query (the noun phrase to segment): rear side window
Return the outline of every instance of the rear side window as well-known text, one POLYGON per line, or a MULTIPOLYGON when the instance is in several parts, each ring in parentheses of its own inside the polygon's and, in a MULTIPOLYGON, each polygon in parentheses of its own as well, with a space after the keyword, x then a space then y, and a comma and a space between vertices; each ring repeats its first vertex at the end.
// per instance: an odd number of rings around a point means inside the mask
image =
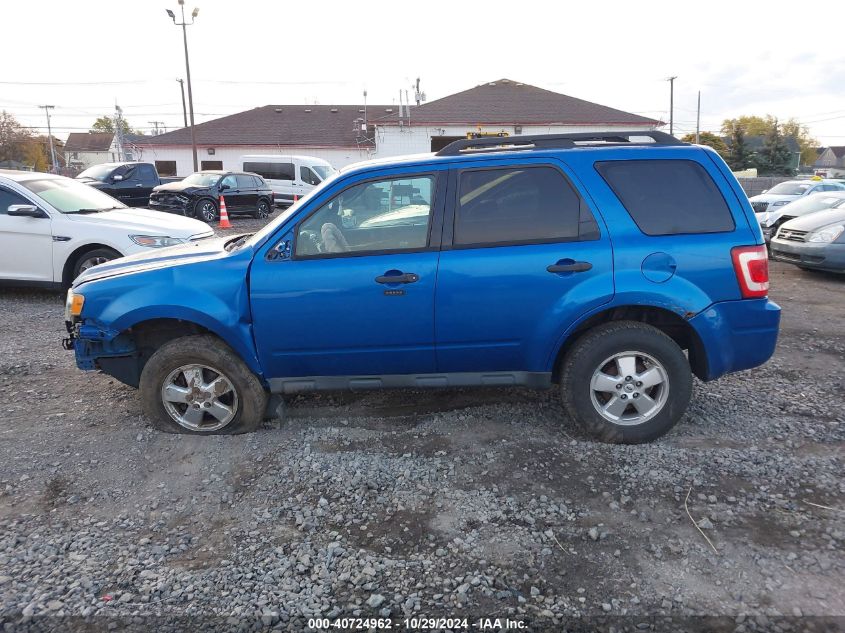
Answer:
POLYGON ((595 220, 579 195, 559 171, 551 167, 537 167, 470 170, 461 172, 458 199, 455 212, 454 243, 458 245, 519 244, 598 239, 599 233, 595 220))
POLYGON ((595 167, 619 199, 641 231, 651 236, 712 233, 734 231, 735 225, 731 212, 722 194, 705 169, 697 162, 686 160, 626 160, 599 162, 595 167))
POLYGON ((243 163, 243 171, 252 172, 258 174, 266 179, 275 180, 289 180, 291 181, 295 179, 294 163, 257 162, 250 162, 248 161, 243 163))
POLYGON ((237 185, 239 189, 251 189, 255 188, 255 181, 253 177, 249 175, 243 174, 236 175, 237 185))

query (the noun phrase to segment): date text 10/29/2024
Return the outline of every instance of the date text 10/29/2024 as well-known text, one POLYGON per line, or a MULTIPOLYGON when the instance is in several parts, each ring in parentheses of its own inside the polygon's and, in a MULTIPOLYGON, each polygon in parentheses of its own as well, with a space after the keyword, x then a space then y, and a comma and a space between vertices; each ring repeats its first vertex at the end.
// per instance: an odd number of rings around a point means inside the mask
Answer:
POLYGON ((344 631, 367 630, 388 630, 392 629, 401 630, 468 630, 491 631, 522 630, 527 629, 527 624, 522 620, 506 618, 480 618, 472 620, 465 618, 443 618, 414 617, 405 619, 382 618, 313 618, 308 620, 308 630, 337 630, 344 631))

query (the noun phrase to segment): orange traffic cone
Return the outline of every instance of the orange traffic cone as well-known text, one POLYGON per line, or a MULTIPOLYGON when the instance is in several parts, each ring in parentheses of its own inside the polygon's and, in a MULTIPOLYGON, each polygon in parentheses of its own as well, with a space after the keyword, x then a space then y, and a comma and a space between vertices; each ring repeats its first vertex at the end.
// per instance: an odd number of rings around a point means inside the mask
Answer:
POLYGON ((224 196, 220 195, 219 216, 219 228, 224 229, 228 229, 233 228, 229 220, 229 219, 224 196))
POLYGON ((296 204, 298 200, 298 196, 299 195, 295 194, 293 199, 293 203, 296 204))

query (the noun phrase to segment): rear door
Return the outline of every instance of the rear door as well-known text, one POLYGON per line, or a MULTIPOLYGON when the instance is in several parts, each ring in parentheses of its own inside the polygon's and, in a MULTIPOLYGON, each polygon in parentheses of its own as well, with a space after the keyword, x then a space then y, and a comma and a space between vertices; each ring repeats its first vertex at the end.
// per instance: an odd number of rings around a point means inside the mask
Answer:
POLYGON ((9 205, 30 205, 34 203, 6 187, 0 186, 0 279, 39 282, 54 282, 52 260, 53 240, 51 228, 51 219, 46 215, 39 218, 12 216, 7 213, 9 205))
POLYGON ((587 311, 610 301, 614 293, 612 251, 608 235, 594 211, 576 187, 570 173, 561 163, 550 161, 522 161, 517 164, 490 160, 464 164, 452 171, 444 227, 443 249, 439 265, 435 329, 438 372, 549 371, 548 356, 566 328, 587 311))
POLYGON ((258 193, 255 180, 251 175, 243 174, 237 174, 236 179, 239 191, 241 210, 253 210, 257 207, 258 197, 258 193))

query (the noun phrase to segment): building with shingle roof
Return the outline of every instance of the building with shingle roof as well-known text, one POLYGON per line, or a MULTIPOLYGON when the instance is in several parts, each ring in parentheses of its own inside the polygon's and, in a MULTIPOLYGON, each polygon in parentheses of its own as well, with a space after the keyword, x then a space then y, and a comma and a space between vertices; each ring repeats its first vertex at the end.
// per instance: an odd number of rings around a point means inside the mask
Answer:
MULTIPOLYGON (((249 154, 300 154, 319 157, 338 167, 370 158, 436 151, 453 140, 475 133, 518 135, 525 134, 606 131, 614 129, 652 130, 661 125, 659 121, 508 79, 502 79, 419 105, 267 105, 199 124, 194 127, 200 169, 241 169, 239 157, 249 154)), ((141 153, 139 159, 154 162, 162 174, 188 175, 193 169, 190 128, 183 128, 137 141, 133 144, 141 153)))

